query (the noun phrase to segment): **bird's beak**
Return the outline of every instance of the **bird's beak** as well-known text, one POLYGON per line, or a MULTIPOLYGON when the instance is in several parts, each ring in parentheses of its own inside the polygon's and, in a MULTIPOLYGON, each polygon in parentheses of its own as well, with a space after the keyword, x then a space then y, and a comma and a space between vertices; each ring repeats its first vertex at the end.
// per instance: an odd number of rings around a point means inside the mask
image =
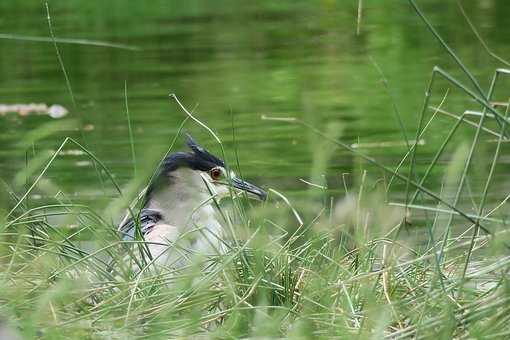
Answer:
POLYGON ((254 195, 258 198, 263 201, 267 199, 267 194, 265 191, 258 187, 239 178, 235 177, 231 179, 233 187, 246 192, 254 195))

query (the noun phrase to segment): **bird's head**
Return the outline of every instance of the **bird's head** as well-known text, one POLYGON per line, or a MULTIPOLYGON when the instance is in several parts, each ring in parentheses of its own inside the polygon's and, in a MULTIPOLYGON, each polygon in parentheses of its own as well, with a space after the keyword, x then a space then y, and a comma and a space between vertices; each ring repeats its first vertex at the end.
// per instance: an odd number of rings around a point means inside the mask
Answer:
POLYGON ((268 195, 265 191, 258 187, 237 177, 233 171, 227 169, 224 161, 212 154, 200 145, 188 134, 186 142, 191 151, 189 152, 177 152, 166 157, 161 164, 157 175, 150 185, 147 192, 147 199, 153 193, 170 186, 180 186, 182 195, 186 195, 186 191, 198 191, 203 193, 207 192, 221 198, 229 195, 232 190, 235 193, 245 192, 250 196, 264 201, 268 195))

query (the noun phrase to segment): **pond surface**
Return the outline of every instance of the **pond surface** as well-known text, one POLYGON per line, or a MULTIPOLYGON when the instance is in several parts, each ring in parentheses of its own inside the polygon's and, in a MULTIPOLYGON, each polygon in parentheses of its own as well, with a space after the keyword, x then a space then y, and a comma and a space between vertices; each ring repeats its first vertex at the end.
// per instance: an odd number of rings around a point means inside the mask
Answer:
MULTIPOLYGON (((223 140, 228 159, 235 162, 233 136, 234 126, 237 153, 243 176, 296 198, 311 189, 301 179, 330 187, 334 196, 343 192, 342 174, 349 173, 349 185, 359 182, 363 162, 348 152, 329 144, 309 130, 288 122, 265 120, 261 117, 296 117, 394 168, 406 152, 406 139, 414 139, 425 91, 434 65, 439 65, 467 85, 468 79, 427 29, 407 1, 364 1, 358 27, 358 1, 153 1, 149 2, 107 1, 82 1, 50 2, 51 23, 56 38, 109 42, 123 46, 98 46, 58 42, 58 48, 69 82, 68 86, 49 32, 45 5, 38 1, 1 0, 0 5, 0 105, 40 103, 61 106, 70 112, 58 120, 46 115, 8 113, 0 116, 0 177, 20 194, 39 172, 49 151, 56 150, 67 135, 75 138, 105 164, 121 185, 125 186, 135 175, 147 176, 170 145, 185 115, 168 95, 173 93, 223 140), (126 98, 129 108, 136 161, 134 166, 126 113, 126 98), (396 111, 400 113, 405 132, 401 130, 396 111), (33 41, 34 37, 45 38, 47 42, 33 41)), ((100 182, 94 163, 74 145, 68 145, 50 167, 45 180, 31 198, 32 202, 48 200, 60 191, 70 200, 102 208, 114 193, 110 185, 100 182)), ((428 0, 419 2, 432 23, 486 90, 495 68, 505 66, 485 52, 454 1, 428 0)), ((504 0, 462 1, 467 13, 492 51, 504 58, 510 55, 509 33, 510 2, 504 0)), ((417 159, 417 172, 422 173, 455 120, 439 113, 423 139, 417 159)), ((443 109, 458 115, 468 109, 480 111, 480 106, 444 81, 437 81, 430 105, 438 105, 449 88, 443 109)), ((205 146, 219 153, 219 148, 206 131, 189 121, 184 128, 205 146)), ((504 149, 495 179, 504 190, 509 159, 504 149)), ((474 129, 463 126, 446 155, 472 136, 474 129)), ((492 143, 484 134, 483 152, 475 168, 488 164, 492 143)), ((437 191, 448 157, 443 157, 429 185, 437 191)), ((497 88, 495 100, 508 100, 508 81, 497 88)), ((1 207, 13 206, 3 188, 1 207)), ((477 192, 477 177, 473 175, 471 191, 477 192)), ((374 169, 370 176, 380 177, 383 173, 374 169)), ((395 194, 404 187, 396 185, 395 194)))

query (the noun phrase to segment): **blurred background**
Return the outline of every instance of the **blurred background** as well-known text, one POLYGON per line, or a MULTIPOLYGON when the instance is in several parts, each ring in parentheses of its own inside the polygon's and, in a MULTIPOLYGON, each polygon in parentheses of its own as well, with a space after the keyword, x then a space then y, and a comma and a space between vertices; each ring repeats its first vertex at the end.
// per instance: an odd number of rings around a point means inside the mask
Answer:
MULTIPOLYGON (((136 176, 148 175, 168 148, 185 116, 168 94, 173 93, 224 141, 228 159, 234 163, 236 149, 243 176, 264 187, 272 187, 297 200, 314 188, 299 179, 328 187, 328 196, 343 196, 345 180, 349 187, 359 181, 362 161, 295 124, 264 120, 260 117, 296 117, 394 168, 405 153, 407 140, 414 139, 424 95, 434 65, 439 65, 463 82, 467 79, 426 28, 406 0, 363 1, 361 13, 358 1, 204 1, 48 1, 52 27, 69 86, 51 38, 45 4, 39 1, 1 0, 0 8, 0 105, 40 103, 61 106, 69 113, 59 118, 28 112, 0 112, 0 176, 3 186, 22 194, 66 136, 73 137, 103 162, 122 186, 136 176), (128 105, 133 139, 129 134, 126 100, 128 105), (108 42, 112 46, 95 46, 93 41, 108 42), (135 167, 131 147, 131 139, 134 145, 135 167), (402 119, 403 131, 397 117, 399 113, 402 119)), ((61 193, 74 202, 102 208, 115 194, 88 156, 72 144, 65 147, 27 203, 39 205, 61 193)), ((482 48, 455 1, 428 0, 420 1, 421 9, 486 89, 498 63, 482 48)), ((503 0, 471 0, 460 2, 490 49, 504 57, 510 54, 508 25, 510 2, 503 0)), ((455 120, 439 114, 423 141, 417 160, 418 171, 422 171, 455 120)), ((458 115, 467 109, 480 110, 478 105, 443 81, 437 81, 431 104, 438 105, 449 88, 443 109, 458 115)), ((219 154, 219 149, 211 137, 194 123, 188 122, 184 128, 205 146, 219 154)), ((508 161, 503 155, 495 181, 504 182, 508 161)), ((0 209, 8 211, 13 204, 3 187, 0 209)), ((466 128, 458 134, 460 142, 473 132, 466 128)), ((505 102, 504 91, 496 92, 496 98, 505 102)), ((394 187, 397 196, 403 186, 394 187)), ((383 174, 378 170, 371 175, 377 177, 383 174)), ((180 139, 175 148, 180 150, 182 143, 180 139)))

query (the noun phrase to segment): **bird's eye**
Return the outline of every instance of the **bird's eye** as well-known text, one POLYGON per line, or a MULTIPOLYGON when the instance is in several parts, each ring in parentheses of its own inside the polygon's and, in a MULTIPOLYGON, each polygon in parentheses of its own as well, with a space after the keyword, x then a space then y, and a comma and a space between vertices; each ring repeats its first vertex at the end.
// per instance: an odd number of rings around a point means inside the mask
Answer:
POLYGON ((218 180, 221 176, 222 173, 220 168, 214 168, 210 170, 210 175, 213 180, 218 180))

